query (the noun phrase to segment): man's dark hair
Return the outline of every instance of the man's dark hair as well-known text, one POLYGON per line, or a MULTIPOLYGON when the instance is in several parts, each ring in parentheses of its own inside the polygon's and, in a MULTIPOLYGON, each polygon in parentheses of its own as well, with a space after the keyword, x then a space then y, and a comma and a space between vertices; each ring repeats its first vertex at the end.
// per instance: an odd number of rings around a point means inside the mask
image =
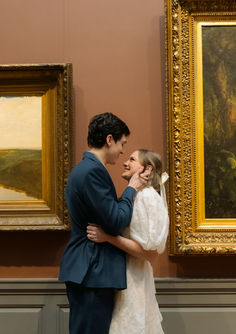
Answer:
POLYGON ((116 142, 121 139, 123 135, 128 136, 130 133, 128 126, 120 119, 112 113, 102 113, 104 114, 99 114, 93 117, 90 121, 88 128, 88 133, 87 142, 89 147, 101 148, 106 144, 106 139, 109 134, 113 136, 114 141, 116 142))

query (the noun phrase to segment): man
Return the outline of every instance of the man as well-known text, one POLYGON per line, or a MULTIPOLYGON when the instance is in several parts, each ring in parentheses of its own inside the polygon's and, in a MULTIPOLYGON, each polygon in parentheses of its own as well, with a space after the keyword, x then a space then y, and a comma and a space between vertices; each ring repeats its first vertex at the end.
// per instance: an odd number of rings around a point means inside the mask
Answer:
POLYGON ((139 175, 141 170, 132 177, 127 187, 118 201, 115 188, 105 165, 110 164, 115 164, 123 150, 130 132, 126 124, 110 112, 94 116, 90 122, 87 141, 91 151, 84 153, 83 160, 73 168, 68 178, 66 189, 66 200, 72 223, 70 240, 67 245, 62 258, 59 279, 66 282, 67 292, 70 308, 70 334, 108 334, 113 309, 114 289, 126 289, 126 271, 125 254, 117 248, 107 243, 94 243, 88 240, 86 230, 88 223, 94 223, 99 225, 108 233, 112 235, 119 235, 130 222, 133 208, 133 198, 137 190, 145 181, 146 174, 139 175))

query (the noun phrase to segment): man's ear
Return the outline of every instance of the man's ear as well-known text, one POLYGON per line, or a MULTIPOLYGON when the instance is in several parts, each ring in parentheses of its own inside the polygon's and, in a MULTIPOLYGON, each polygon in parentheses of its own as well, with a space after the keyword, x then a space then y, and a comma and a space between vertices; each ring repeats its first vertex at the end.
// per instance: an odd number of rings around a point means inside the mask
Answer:
POLYGON ((108 135, 107 135, 106 139, 106 143, 108 146, 109 148, 114 140, 112 135, 110 134, 108 135))

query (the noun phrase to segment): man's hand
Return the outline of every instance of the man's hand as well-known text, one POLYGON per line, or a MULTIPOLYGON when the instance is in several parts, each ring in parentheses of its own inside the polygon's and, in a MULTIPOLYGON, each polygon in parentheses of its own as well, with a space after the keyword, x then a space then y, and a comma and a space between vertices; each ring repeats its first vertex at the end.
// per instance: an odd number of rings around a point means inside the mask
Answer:
POLYGON ((144 170, 144 167, 142 167, 135 173, 134 174, 131 178, 128 185, 129 186, 133 187, 136 190, 138 190, 141 186, 146 184, 149 176, 151 172, 151 170, 149 169, 144 170))

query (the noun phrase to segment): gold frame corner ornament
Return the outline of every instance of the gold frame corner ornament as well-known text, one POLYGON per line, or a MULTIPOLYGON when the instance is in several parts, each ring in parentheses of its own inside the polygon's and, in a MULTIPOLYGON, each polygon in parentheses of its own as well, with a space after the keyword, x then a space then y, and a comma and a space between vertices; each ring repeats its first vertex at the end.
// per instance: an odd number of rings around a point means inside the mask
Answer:
POLYGON ((168 125, 168 164, 170 178, 169 185, 169 206, 171 226, 170 231, 170 244, 169 251, 170 255, 197 255, 218 254, 227 255, 236 254, 236 217, 231 219, 205 219, 204 183, 204 157, 203 128, 203 104, 202 89, 203 83, 201 57, 202 59, 201 25, 236 25, 236 0, 165 0, 166 18, 166 45, 167 75, 166 86, 167 96, 166 100, 168 125))

